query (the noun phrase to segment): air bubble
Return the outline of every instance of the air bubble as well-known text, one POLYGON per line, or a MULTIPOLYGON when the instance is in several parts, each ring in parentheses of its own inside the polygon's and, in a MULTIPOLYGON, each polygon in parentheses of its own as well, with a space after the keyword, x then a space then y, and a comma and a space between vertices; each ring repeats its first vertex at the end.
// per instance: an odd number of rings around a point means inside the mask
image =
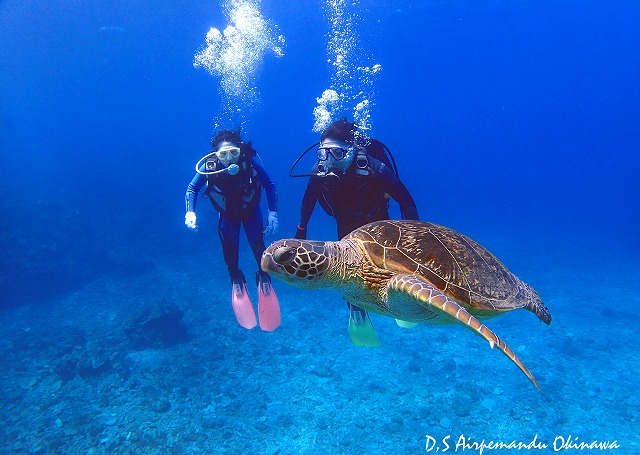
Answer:
POLYGON ((338 0, 327 0, 325 7, 331 28, 327 48, 327 62, 333 69, 330 86, 317 101, 318 105, 313 109, 314 123, 312 130, 316 132, 322 131, 346 111, 351 110, 355 123, 364 131, 368 131, 372 128, 371 119, 371 110, 374 104, 374 77, 383 69, 379 63, 369 66, 358 64, 358 60, 364 59, 366 52, 358 46, 358 37, 356 28, 359 18, 355 11, 358 6, 358 1, 338 0), (331 93, 331 98, 327 97, 327 93, 331 93))
POLYGON ((269 54, 279 57, 284 57, 285 37, 277 33, 277 26, 264 18, 259 9, 260 0, 229 0, 222 3, 229 25, 222 31, 212 27, 205 36, 205 44, 194 54, 193 65, 197 68, 201 67, 212 75, 220 78, 220 90, 226 105, 221 116, 230 118, 240 112, 251 112, 259 104, 260 98, 256 81, 258 72, 264 63, 265 57, 269 54))

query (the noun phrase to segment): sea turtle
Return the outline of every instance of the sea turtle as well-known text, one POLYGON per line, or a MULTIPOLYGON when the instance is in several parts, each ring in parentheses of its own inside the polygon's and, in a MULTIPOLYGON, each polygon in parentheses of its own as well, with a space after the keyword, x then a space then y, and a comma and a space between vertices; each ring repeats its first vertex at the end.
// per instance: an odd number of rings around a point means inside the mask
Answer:
POLYGON ((512 274, 497 258, 475 241, 449 228, 426 222, 389 220, 374 222, 353 231, 339 242, 329 242, 287 239, 274 242, 263 253, 261 265, 263 270, 290 284, 307 289, 332 288, 341 293, 346 300, 369 311, 389 316, 401 321, 426 324, 458 322, 475 332, 489 342, 491 349, 495 346, 514 362, 539 390, 535 378, 506 343, 480 321, 514 309, 523 308, 533 312, 546 324, 551 324, 551 315, 535 290, 512 274))

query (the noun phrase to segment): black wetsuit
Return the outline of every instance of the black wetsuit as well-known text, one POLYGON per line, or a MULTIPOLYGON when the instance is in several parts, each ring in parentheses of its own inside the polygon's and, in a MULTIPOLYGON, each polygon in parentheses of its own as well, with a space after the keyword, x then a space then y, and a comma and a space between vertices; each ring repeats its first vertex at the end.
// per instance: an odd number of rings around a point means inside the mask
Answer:
MULTIPOLYGON (((238 262, 239 254, 239 240, 240 226, 244 226, 246 236, 260 271, 260 263, 262 254, 266 248, 263 238, 263 219, 259 204, 261 192, 261 186, 265 188, 269 211, 277 212, 277 196, 276 187, 259 161, 255 156, 250 159, 244 158, 249 151, 244 150, 239 163, 240 171, 237 175, 219 174, 207 176, 197 173, 189 185, 186 194, 186 211, 195 211, 197 196, 207 183, 206 193, 214 206, 220 212, 218 231, 222 246, 224 259, 233 282, 245 281, 244 276, 239 268, 238 262)), ((222 164, 218 162, 216 167, 223 168, 222 164)), ((205 171, 204 164, 200 170, 205 171)))
MULTIPOLYGON (((366 175, 356 174, 356 167, 353 162, 345 173, 338 176, 311 176, 303 197, 301 211, 299 227, 305 230, 317 202, 321 204, 325 211, 336 220, 339 240, 355 229, 371 222, 389 219, 388 202, 390 197, 399 203, 401 212, 405 219, 419 220, 418 213, 414 200, 405 186, 392 171, 389 167, 382 162, 372 157, 367 157, 368 165, 366 175)), ((311 172, 317 174, 317 164, 311 172)))

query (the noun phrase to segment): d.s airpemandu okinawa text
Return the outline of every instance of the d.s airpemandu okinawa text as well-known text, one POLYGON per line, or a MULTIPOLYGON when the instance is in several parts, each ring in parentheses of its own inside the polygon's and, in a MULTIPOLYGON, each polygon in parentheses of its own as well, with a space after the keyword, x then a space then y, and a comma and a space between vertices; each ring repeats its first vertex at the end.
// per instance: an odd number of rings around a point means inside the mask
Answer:
POLYGON ((474 452, 478 455, 489 453, 494 450, 511 450, 518 451, 527 450, 529 454, 535 451, 557 452, 580 451, 591 451, 598 450, 603 451, 619 449, 620 445, 617 440, 586 440, 570 435, 557 435, 551 440, 543 440, 536 434, 530 441, 506 440, 478 440, 461 434, 457 438, 447 435, 439 439, 427 434, 425 448, 427 453, 451 453, 474 452))

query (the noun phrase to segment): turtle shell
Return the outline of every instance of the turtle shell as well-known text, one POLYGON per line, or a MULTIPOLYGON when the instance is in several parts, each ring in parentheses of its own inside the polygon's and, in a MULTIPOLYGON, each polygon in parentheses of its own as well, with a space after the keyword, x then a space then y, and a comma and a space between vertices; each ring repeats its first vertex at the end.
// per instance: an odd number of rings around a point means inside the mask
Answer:
POLYGON ((400 273, 410 273, 424 278, 446 295, 473 311, 474 314, 489 316, 493 313, 522 308, 529 304, 527 286, 510 272, 496 257, 475 241, 449 228, 426 222, 405 220, 401 221, 391 220, 371 223, 353 231, 345 239, 360 241, 373 264, 379 268, 400 273))

